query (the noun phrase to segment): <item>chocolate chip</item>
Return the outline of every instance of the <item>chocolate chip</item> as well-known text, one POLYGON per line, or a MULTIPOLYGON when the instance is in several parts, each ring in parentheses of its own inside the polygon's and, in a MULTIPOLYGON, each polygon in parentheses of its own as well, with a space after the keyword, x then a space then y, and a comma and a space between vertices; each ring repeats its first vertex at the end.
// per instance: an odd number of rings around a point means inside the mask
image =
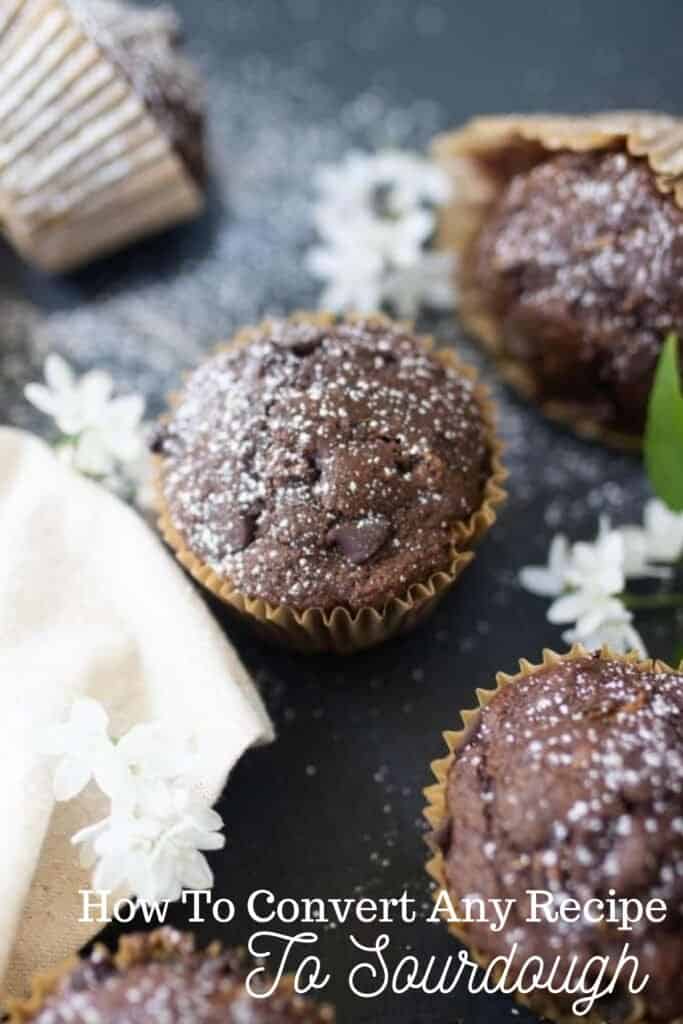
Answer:
POLYGON ((239 552, 248 546, 254 538, 256 521, 256 516, 236 513, 229 521, 226 527, 225 534, 226 543, 231 553, 239 552))
POLYGON ((308 324, 285 323, 280 330, 274 332, 271 339, 274 345, 280 348, 286 349, 297 355, 302 356, 312 353, 320 344, 325 336, 325 332, 321 329, 308 324))
POLYGON ((362 564, 370 559, 384 544, 390 532, 390 526, 386 519, 377 518, 372 520, 363 520, 353 523, 346 523, 339 525, 328 531, 327 538, 328 543, 337 545, 343 555, 355 564, 362 564))
POLYGON ((161 454, 163 450, 165 442, 168 436, 166 428, 160 424, 158 424, 153 429, 148 441, 148 449, 154 454, 161 454))
POLYGON ((69 987, 76 992, 80 992, 95 988, 99 984, 105 981, 114 974, 116 970, 109 957, 93 957, 81 963, 71 974, 69 980, 69 987))

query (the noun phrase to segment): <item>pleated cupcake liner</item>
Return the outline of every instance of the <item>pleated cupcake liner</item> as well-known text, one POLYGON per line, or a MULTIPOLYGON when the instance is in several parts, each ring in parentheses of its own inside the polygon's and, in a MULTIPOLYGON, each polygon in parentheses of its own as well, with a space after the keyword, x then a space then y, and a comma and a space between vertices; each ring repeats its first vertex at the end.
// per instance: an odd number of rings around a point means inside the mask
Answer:
POLYGON ((549 153, 565 150, 578 153, 604 150, 619 146, 632 156, 646 160, 659 192, 670 196, 683 210, 683 121, 671 116, 643 111, 616 111, 584 116, 517 115, 474 118, 458 131, 440 135, 433 141, 433 156, 453 181, 453 198, 442 217, 438 243, 459 253, 459 312, 468 331, 481 342, 493 357, 504 380, 524 398, 537 404, 549 419, 568 427, 580 436, 628 451, 642 448, 641 437, 613 429, 595 419, 579 402, 544 398, 541 385, 527 365, 505 352, 499 319, 490 311, 467 261, 468 251, 496 197, 514 174, 531 168, 549 153))
MULTIPOLYGON (((523 658, 519 662, 520 670, 517 674, 496 673, 494 689, 476 689, 477 707, 461 711, 462 728, 458 730, 446 730, 442 734, 448 753, 432 762, 430 768, 437 782, 425 788, 424 795, 428 803, 423 814, 432 829, 426 838, 431 854, 426 865, 427 873, 435 884, 433 898, 435 903, 448 892, 456 901, 459 895, 449 890, 445 868, 445 857, 433 839, 449 821, 447 794, 448 779, 452 766, 481 721, 481 713, 502 690, 515 685, 542 670, 551 669, 561 664, 593 657, 595 653, 589 651, 579 644, 575 644, 566 654, 560 654, 545 648, 541 664, 533 664, 523 658)), ((542 990, 528 995, 515 994, 515 1000, 540 1016, 561 1024, 605 1024, 605 1018, 598 1007, 589 1014, 578 1017, 542 990)), ((476 948, 469 933, 467 923, 450 922, 448 913, 443 911, 442 915, 450 934, 464 945, 472 958, 482 969, 486 969, 497 956, 476 948)), ((678 671, 661 660, 641 658, 636 652, 625 655, 616 653, 604 645, 597 655, 602 659, 636 666, 644 671, 674 673, 678 671)), ((623 1024, 663 1024, 647 1017, 645 1004, 638 996, 631 996, 632 1013, 623 1020, 623 1024)), ((683 1017, 668 1023, 683 1024, 683 1017)), ((499 979, 502 975, 502 968, 493 975, 499 979)))
MULTIPOLYGON (((156 962, 169 962, 193 955, 196 951, 194 936, 189 933, 179 933, 167 927, 148 932, 121 936, 112 958, 113 965, 122 972, 134 967, 156 962)), ((30 1024, 44 1008, 49 999, 58 992, 60 985, 85 962, 74 956, 49 971, 36 974, 33 978, 29 995, 22 999, 13 998, 6 1001, 4 1011, 8 1016, 6 1024, 30 1024)), ((271 998, 283 1000, 283 1009, 312 1024, 334 1024, 335 1016, 333 1008, 326 1004, 314 1004, 296 994, 293 975, 285 975, 278 984, 271 998)), ((214 942, 200 952, 206 959, 214 959, 222 954, 223 948, 219 942, 214 942)), ((108 948, 101 944, 96 944, 93 951, 108 954, 108 948)), ((241 949, 235 953, 247 964, 247 957, 241 949)))
POLYGON ((196 216, 203 206, 202 194, 172 146, 123 73, 87 33, 65 0, 20 0, 0 23, 0 218, 5 234, 26 259, 46 270, 60 273, 145 235, 196 216))
MULTIPOLYGON (((340 605, 332 609, 312 608, 301 609, 284 603, 274 604, 239 590, 228 577, 220 575, 193 552, 175 525, 164 494, 163 459, 158 457, 156 492, 159 530, 179 561, 203 587, 250 622, 263 636, 302 653, 328 652, 346 655, 375 646, 397 635, 411 630, 428 616, 474 558, 474 548, 496 521, 498 507, 507 499, 503 485, 507 475, 501 458, 503 446, 496 433, 494 405, 486 388, 478 382, 476 372, 463 364, 450 349, 433 351, 443 364, 474 382, 474 394, 482 413, 489 450, 489 475, 484 485, 480 507, 467 519, 453 524, 451 531, 451 556, 448 565, 436 571, 423 581, 412 585, 402 595, 391 597, 379 607, 369 606, 353 609, 340 605)), ((268 329, 269 320, 257 327, 243 329, 222 349, 243 347, 268 329)), ((329 314, 296 313, 290 319, 326 326, 335 322, 329 314)), ((432 338, 423 338, 425 349, 433 350, 432 338)), ((378 315, 372 318, 381 323, 391 323, 388 318, 378 315)), ((178 400, 178 395, 169 397, 173 406, 178 400)), ((346 318, 368 321, 368 317, 346 318)))

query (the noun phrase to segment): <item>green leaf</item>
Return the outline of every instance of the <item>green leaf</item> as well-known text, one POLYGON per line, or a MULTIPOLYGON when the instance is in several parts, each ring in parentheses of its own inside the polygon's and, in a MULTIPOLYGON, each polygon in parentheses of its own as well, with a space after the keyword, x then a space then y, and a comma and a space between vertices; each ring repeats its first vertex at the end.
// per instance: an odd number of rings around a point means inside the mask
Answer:
POLYGON ((645 439, 645 461, 648 474, 655 493, 674 511, 683 511, 683 396, 679 355, 679 342, 676 334, 670 334, 666 340, 658 365, 649 402, 648 418, 645 439))

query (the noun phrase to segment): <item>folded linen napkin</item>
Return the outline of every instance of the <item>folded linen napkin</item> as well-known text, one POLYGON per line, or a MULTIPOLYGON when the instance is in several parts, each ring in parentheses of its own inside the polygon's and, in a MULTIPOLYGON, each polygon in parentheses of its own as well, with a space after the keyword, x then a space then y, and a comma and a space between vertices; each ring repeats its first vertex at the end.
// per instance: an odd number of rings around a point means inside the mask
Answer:
POLYGON ((0 745, 3 768, 0 805, 3 838, 0 874, 0 971, 3 993, 22 994, 32 974, 74 953, 97 929, 80 923, 80 890, 89 886, 89 873, 82 869, 70 838, 79 828, 103 818, 108 806, 92 787, 71 803, 56 804, 52 794, 52 764, 40 751, 39 738, 52 723, 63 720, 76 697, 89 696, 102 702, 110 716, 113 735, 121 735, 136 723, 159 720, 198 739, 202 787, 211 802, 218 797, 234 764, 249 745, 272 738, 271 724, 244 667, 185 576, 141 518, 101 487, 66 468, 45 444, 24 432, 0 427, 0 745))

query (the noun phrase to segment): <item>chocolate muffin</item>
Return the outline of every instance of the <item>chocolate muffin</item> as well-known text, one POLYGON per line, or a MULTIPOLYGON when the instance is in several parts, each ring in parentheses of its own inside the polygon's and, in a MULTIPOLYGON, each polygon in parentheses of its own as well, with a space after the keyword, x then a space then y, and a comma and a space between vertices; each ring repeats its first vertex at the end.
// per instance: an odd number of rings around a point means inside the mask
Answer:
POLYGON ((294 994, 292 985, 285 980, 268 997, 252 998, 245 984, 249 969, 238 954, 213 948, 200 952, 195 951, 192 937, 167 928, 156 932, 123 938, 118 953, 113 955, 104 946, 96 946, 90 956, 49 982, 39 979, 33 997, 26 1002, 15 1002, 10 1009, 10 1024, 148 1024, 152 1020, 168 1024, 287 1024, 290 1020, 303 1024, 323 1024, 334 1020, 333 1010, 309 1002, 294 994))
POLYGON ((450 358, 442 359, 407 327, 384 318, 335 320, 323 316, 266 322, 208 360, 192 374, 163 425, 156 446, 161 462, 161 511, 172 529, 165 531, 176 551, 187 551, 233 593, 302 613, 313 609, 329 616, 336 610, 384 609, 391 600, 407 601, 411 587, 427 583, 436 575, 453 576, 459 539, 464 549, 474 538, 473 516, 482 530, 491 523, 490 503, 500 500, 489 481, 500 473, 486 400, 468 372, 450 358))
POLYGON ((169 7, 146 11, 115 0, 15 0, 0 18, 0 95, 4 96, 0 136, 0 201, 2 229, 8 240, 27 260, 50 272, 65 272, 139 238, 195 217, 203 208, 204 161, 202 92, 197 75, 179 53, 179 22, 169 7))
POLYGON ((138 8, 121 0, 69 0, 74 12, 99 46, 124 74, 166 136, 192 176, 201 186, 205 181, 207 172, 204 148, 204 94, 201 81, 193 66, 180 54, 181 22, 171 7, 164 5, 149 10, 138 8))
MULTIPOLYGON (((650 975, 639 1009, 646 1020, 672 1022, 683 1013, 683 675, 662 664, 577 651, 563 659, 548 655, 542 667, 527 666, 516 678, 501 677, 498 691, 461 736, 452 738, 453 754, 445 765, 435 765, 442 783, 431 792, 438 854, 430 870, 456 902, 469 894, 515 901, 504 931, 496 932, 486 923, 467 923, 458 933, 484 962, 517 948, 516 965, 537 956, 548 966, 559 955, 566 971, 575 955, 581 968, 594 956, 608 957, 614 967, 626 943, 640 964, 641 980, 650 975), (614 923, 550 922, 540 914, 532 921, 531 891, 551 892, 556 902, 573 897, 582 906, 595 899, 665 900, 667 919, 659 925, 643 920, 625 933, 614 923)), ((629 1019, 629 996, 622 991, 611 1006, 600 1006, 597 1019, 629 1019)), ((539 1011, 556 1016, 539 992, 539 1011)), ((555 1003, 557 1013, 568 1010, 566 1004, 555 1003)))
POLYGON ((487 305, 500 322, 504 351, 529 367, 543 399, 570 397, 595 421, 607 423, 624 432, 643 433, 648 399, 662 343, 668 332, 683 330, 683 213, 671 199, 660 194, 645 163, 624 153, 607 151, 583 154, 561 153, 510 179, 473 245, 473 269, 487 305))
POLYGON ((470 328, 492 346, 508 379, 541 403, 549 415, 568 420, 582 432, 633 443, 643 434, 656 363, 668 332, 683 330, 683 192, 677 186, 676 138, 681 125, 673 119, 617 114, 585 119, 486 119, 439 143, 443 159, 463 159, 468 166, 472 205, 468 224, 467 198, 456 200, 465 223, 459 230, 452 222, 446 234, 461 249, 464 316, 470 328), (485 191, 475 197, 477 179, 485 191))

